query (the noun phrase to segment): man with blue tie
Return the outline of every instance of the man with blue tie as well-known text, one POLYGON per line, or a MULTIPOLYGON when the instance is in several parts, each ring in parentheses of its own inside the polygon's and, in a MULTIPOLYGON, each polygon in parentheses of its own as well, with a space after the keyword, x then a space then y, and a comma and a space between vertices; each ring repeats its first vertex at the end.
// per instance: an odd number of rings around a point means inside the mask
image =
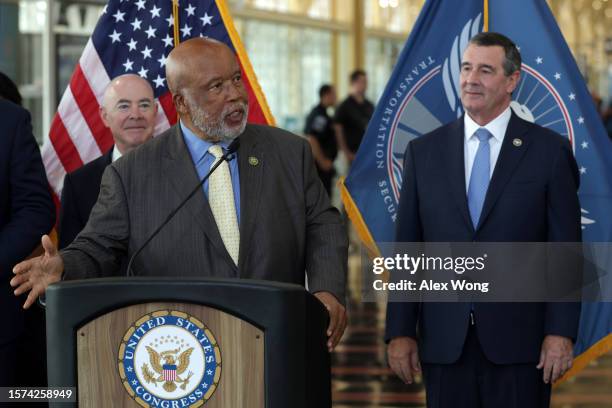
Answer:
MULTIPOLYGON (((406 152, 402 190, 397 225, 397 242, 577 242, 581 241, 580 208, 577 195, 579 175, 570 144, 561 136, 518 117, 509 106, 520 77, 521 56, 511 39, 497 33, 481 33, 472 38, 463 55, 460 78, 461 98, 466 114, 457 120, 411 142, 406 152)), ((580 305, 575 303, 411 303, 389 302, 387 310, 386 336, 389 365, 405 383, 412 383, 415 373, 423 370, 429 408, 549 407, 550 385, 571 367, 573 343, 577 335, 580 305)))

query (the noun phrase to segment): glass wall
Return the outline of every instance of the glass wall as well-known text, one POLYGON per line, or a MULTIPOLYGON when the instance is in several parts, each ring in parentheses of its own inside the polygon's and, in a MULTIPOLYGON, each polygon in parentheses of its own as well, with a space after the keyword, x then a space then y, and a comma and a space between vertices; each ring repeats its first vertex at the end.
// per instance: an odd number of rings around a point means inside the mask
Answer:
POLYGON ((554 13, 563 34, 576 60, 583 75, 587 81, 592 92, 601 96, 605 100, 612 101, 610 90, 611 85, 609 74, 612 63, 612 49, 606 50, 606 43, 612 41, 612 2, 605 0, 548 0, 549 5, 554 13))
POLYGON ((371 37, 366 39, 365 67, 367 67, 369 81, 368 94, 368 98, 373 101, 377 101, 382 94, 404 44, 404 40, 398 40, 390 38, 371 37))
POLYGON ((353 8, 349 1, 342 0, 232 0, 230 5, 238 30, 272 112, 279 126, 297 133, 302 133, 305 116, 318 101, 318 89, 322 84, 331 83, 336 85, 341 96, 347 92, 348 71, 352 69, 352 46, 350 42, 351 20, 353 16, 353 8))
POLYGON ((362 0, 364 5, 364 22, 366 28, 387 31, 394 33, 405 33, 409 31, 417 17, 421 9, 424 2, 423 0, 375 0, 362 0))
POLYGON ((352 18, 352 0, 228 0, 232 9, 237 10, 242 9, 263 10, 286 15, 293 15, 328 21, 350 22, 352 18))
POLYGON ((44 128, 43 119, 43 65, 42 61, 43 33, 47 11, 47 2, 30 0, 28 1, 0 1, 0 70, 15 82, 18 86, 23 99, 23 106, 30 111, 32 115, 33 132, 40 144, 43 139, 44 128))
POLYGON ((56 103, 58 103, 68 85, 75 67, 90 36, 93 31, 106 2, 102 0, 95 0, 81 3, 70 1, 60 1, 54 10, 56 16, 53 20, 53 30, 55 45, 55 53, 53 56, 56 66, 56 76, 55 97, 56 103))
POLYGON ((318 29, 295 27, 284 24, 247 20, 241 26, 241 37, 245 39, 245 46, 265 95, 279 126, 289 130, 300 132, 303 125, 304 110, 314 105, 318 99, 317 91, 320 84, 332 82, 332 36, 330 32, 318 29), (272 38, 282 38, 284 41, 271 41, 272 38))
POLYGON ((0 70, 16 82, 23 97, 23 104, 31 112, 34 134, 40 144, 46 139, 50 122, 85 45, 94 28, 104 5, 105 0, 85 0, 81 2, 70 0, 0 0, 0 70))

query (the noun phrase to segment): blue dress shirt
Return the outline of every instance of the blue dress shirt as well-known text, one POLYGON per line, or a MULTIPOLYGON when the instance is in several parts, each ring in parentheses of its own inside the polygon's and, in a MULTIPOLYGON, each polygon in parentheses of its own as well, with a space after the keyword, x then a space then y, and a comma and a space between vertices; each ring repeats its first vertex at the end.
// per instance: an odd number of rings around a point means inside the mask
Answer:
MULTIPOLYGON (((181 129, 184 136, 184 140, 196 169, 200 180, 209 172, 210 168, 214 162, 214 156, 207 151, 213 143, 201 139, 180 122, 181 129)), ((238 165, 237 152, 229 163, 233 191, 238 223, 240 225, 240 186, 238 165)), ((222 146, 224 152, 226 152, 230 142, 222 141, 217 143, 222 146)), ((204 194, 208 199, 208 179, 203 185, 204 194)))

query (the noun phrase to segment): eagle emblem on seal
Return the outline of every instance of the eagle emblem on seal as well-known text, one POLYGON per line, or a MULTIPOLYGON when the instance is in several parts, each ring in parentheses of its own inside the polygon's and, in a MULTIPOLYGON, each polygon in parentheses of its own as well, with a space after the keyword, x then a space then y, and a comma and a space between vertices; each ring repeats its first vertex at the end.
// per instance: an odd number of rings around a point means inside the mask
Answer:
POLYGON ((149 363, 153 370, 152 372, 147 363, 142 364, 142 371, 144 379, 148 383, 152 383, 156 386, 161 382, 163 387, 167 392, 171 392, 175 390, 178 383, 183 391, 187 386, 194 372, 189 371, 184 378, 179 377, 188 369, 190 358, 194 348, 188 348, 179 355, 180 349, 170 350, 159 353, 150 346, 145 346, 149 356, 149 363))

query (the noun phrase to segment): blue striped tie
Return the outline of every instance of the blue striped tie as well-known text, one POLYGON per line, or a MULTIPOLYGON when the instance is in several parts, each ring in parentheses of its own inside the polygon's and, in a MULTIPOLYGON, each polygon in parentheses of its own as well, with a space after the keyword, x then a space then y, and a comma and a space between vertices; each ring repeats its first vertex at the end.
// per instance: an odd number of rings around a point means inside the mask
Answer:
POLYGON ((479 139, 479 144, 473 164, 470 177, 468 191, 468 205, 471 218, 474 228, 477 228, 490 179, 490 147, 489 140, 492 136, 490 132, 484 128, 479 128, 474 135, 479 139))

